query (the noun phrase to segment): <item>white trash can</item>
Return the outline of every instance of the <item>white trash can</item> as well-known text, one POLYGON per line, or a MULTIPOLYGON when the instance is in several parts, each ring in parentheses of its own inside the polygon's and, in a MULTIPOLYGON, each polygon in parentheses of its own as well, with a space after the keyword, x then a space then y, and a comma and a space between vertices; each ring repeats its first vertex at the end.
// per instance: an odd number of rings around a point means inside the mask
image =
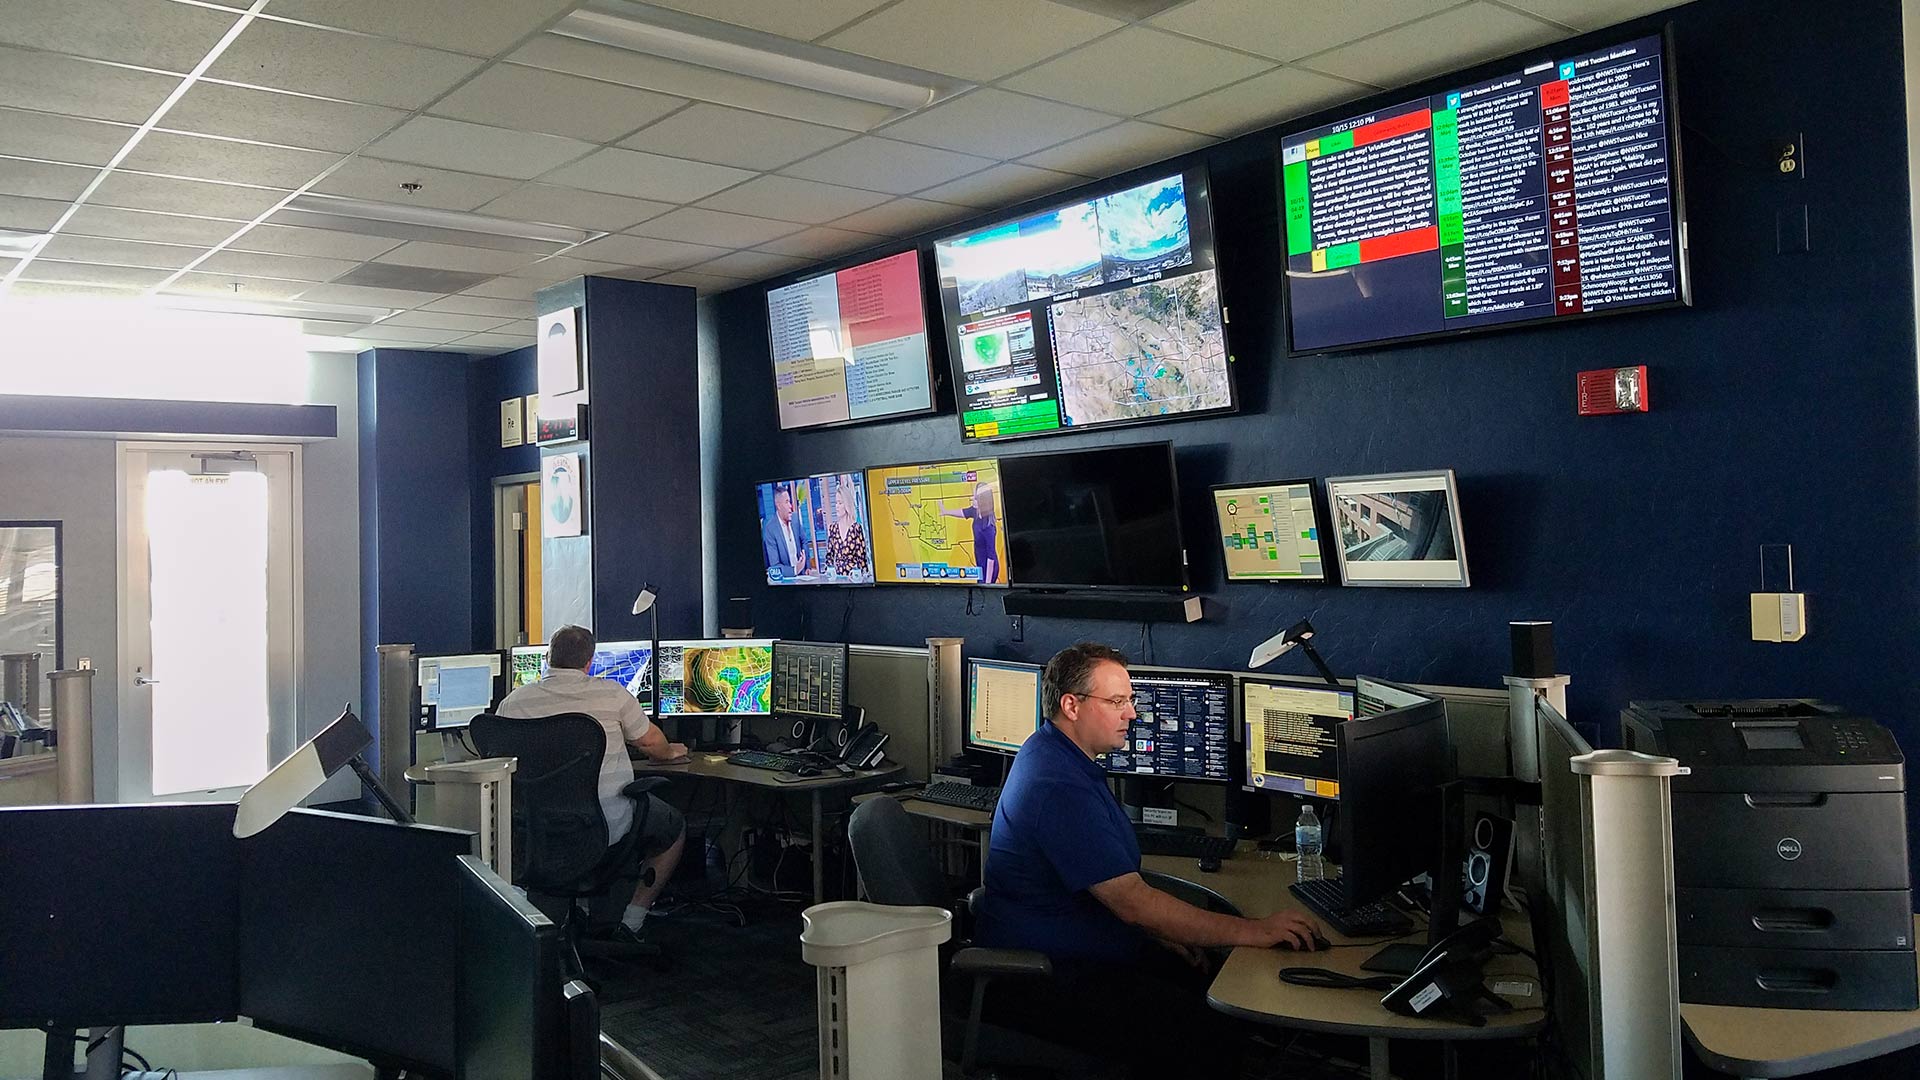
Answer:
POLYGON ((951 913, 941 908, 926 906, 887 906, 855 901, 841 901, 812 906, 803 912, 802 950, 804 959, 818 969, 817 994, 820 1080, 939 1080, 941 1075, 938 947, 951 937, 951 913))

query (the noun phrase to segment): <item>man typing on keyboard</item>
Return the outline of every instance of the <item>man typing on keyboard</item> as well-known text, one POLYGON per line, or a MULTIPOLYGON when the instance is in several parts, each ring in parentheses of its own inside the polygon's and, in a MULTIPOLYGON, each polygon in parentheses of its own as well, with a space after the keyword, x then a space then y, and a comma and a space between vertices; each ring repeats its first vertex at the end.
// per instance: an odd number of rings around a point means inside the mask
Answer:
POLYGON ((1312 949, 1318 931, 1310 919, 1292 911, 1255 919, 1206 911, 1151 887, 1140 874, 1141 856, 1132 823, 1110 790, 1098 756, 1125 746, 1135 714, 1131 682, 1122 653, 1104 645, 1083 642, 1053 656, 1042 677, 1045 720, 1018 752, 995 811, 975 945, 1040 950, 1053 960, 1055 975, 1029 1009, 1012 1010, 1048 1018, 1047 1037, 1085 1043, 1094 1052, 1122 1045, 1147 1076, 1202 1075, 1196 1056, 1217 1052, 1230 1060, 1236 1043, 1223 1017, 1205 1006, 1204 991, 1210 978, 1201 949, 1247 945, 1312 949), (1161 1030, 1206 1030, 1221 1037, 1130 1041, 1113 1024, 1148 1015, 1161 1030))

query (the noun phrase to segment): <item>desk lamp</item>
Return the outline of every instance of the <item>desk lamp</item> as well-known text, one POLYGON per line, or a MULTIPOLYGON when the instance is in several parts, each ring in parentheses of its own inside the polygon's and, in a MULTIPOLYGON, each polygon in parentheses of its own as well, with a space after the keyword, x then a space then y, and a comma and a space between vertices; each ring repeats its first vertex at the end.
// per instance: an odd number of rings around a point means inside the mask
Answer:
POLYGON ((373 742, 373 736, 348 706, 339 717, 272 770, 243 794, 237 807, 233 834, 238 838, 246 838, 266 830, 343 768, 350 766, 395 821, 413 825, 415 819, 385 790, 361 753, 373 742))
POLYGON ((649 583, 643 583, 642 589, 636 597, 631 609, 633 615, 649 614, 650 620, 650 651, 649 658, 650 670, 649 683, 650 693, 649 720, 657 725, 659 718, 659 664, 658 659, 659 641, 657 595, 655 588, 649 583))
POLYGON ((1311 643, 1316 631, 1307 619, 1303 619, 1265 641, 1254 649, 1249 661, 1249 667, 1253 669, 1264 667, 1296 647, 1304 651, 1320 673, 1330 685, 1339 688, 1340 683, 1330 668, 1311 643))

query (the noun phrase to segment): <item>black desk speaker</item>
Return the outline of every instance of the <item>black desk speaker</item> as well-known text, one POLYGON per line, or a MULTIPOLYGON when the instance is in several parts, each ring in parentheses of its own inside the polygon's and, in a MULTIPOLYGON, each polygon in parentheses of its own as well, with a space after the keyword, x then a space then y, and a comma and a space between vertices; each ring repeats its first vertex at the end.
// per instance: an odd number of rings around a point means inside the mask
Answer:
POLYGON ((1556 675, 1552 629, 1553 623, 1541 621, 1519 621, 1510 623, 1512 659, 1512 673, 1515 677, 1530 679, 1547 679, 1556 675))

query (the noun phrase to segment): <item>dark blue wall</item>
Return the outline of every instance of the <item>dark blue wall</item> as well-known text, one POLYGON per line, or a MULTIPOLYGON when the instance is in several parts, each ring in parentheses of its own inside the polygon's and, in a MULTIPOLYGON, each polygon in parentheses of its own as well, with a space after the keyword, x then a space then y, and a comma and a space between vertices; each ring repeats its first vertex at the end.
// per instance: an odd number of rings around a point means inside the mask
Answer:
POLYGON ((472 643, 486 646, 494 641, 494 531, 493 480, 497 477, 539 473, 539 453, 530 431, 523 431, 526 440, 519 447, 503 448, 499 445, 499 404, 503 400, 537 393, 537 372, 534 349, 530 347, 496 356, 474 358, 468 370, 468 405, 471 417, 471 510, 470 514, 472 643))
MULTIPOLYGON (((1202 624, 1154 628, 1152 658, 1161 663, 1241 668, 1255 643, 1304 615, 1316 623, 1321 651, 1340 673, 1495 687, 1508 668, 1507 621, 1552 619, 1575 719, 1608 728, 1630 698, 1815 695, 1847 704, 1889 724, 1920 754, 1920 727, 1907 711, 1920 631, 1916 559, 1916 408, 1914 318, 1899 4, 1889 0, 1825 6, 1816 19, 1791 0, 1702 0, 1674 11, 1695 307, 1339 356, 1286 359, 1280 326, 1275 134, 1257 133, 1204 152, 1214 178, 1219 252, 1243 411, 1236 417, 1006 444, 1006 453, 1160 439, 1175 441, 1194 579, 1210 610, 1202 624), (1473 588, 1464 591, 1224 584, 1204 490, 1215 482, 1439 468, 1457 469, 1473 588), (1809 594, 1809 638, 1791 646, 1750 641, 1747 595, 1758 587, 1759 544, 1792 543, 1799 586, 1809 594), (1650 366, 1650 415, 1583 419, 1575 416, 1575 372, 1640 362, 1650 366), (1775 209, 1799 201, 1811 206, 1813 253, 1775 255, 1775 209), (1763 162, 1766 135, 1806 132, 1806 179, 1785 180, 1763 162)), ((931 635, 965 634, 969 653, 1038 660, 1076 639, 1094 636, 1138 652, 1140 626, 1032 619, 1016 644, 997 597, 929 587, 769 591, 758 560, 752 483, 763 478, 965 454, 954 415, 832 431, 780 434, 768 370, 763 288, 718 298, 723 454, 720 491, 721 595, 751 595, 762 633, 835 635, 849 603, 853 640, 907 645, 931 635)))

